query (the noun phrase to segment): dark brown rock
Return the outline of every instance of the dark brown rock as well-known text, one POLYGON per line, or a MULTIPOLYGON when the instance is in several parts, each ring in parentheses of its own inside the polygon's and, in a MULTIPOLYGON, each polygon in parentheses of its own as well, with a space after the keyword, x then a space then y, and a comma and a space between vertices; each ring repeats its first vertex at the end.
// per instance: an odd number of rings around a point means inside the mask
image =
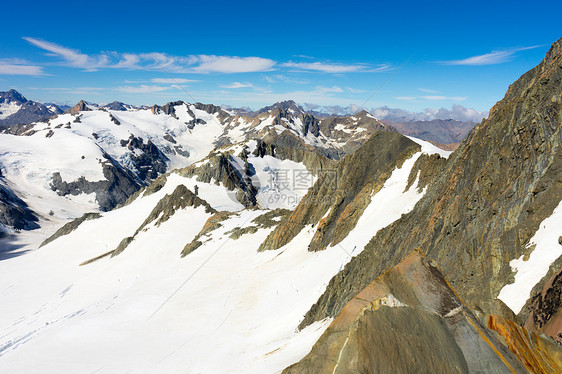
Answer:
POLYGON ((285 374, 310 373, 466 373, 473 372, 500 373, 525 372, 524 367, 512 353, 495 337, 494 333, 486 329, 460 300, 435 265, 418 251, 413 251, 399 264, 389 270, 372 282, 350 301, 333 321, 305 358, 285 370, 285 374))
POLYGON ((452 284, 469 306, 491 314, 495 311, 494 300, 503 286, 513 280, 513 272, 508 262, 529 252, 527 244, 543 220, 550 216, 562 198, 562 98, 562 41, 556 41, 541 64, 525 74, 510 87, 504 99, 493 108, 489 118, 473 129, 457 150, 451 155, 444 168, 413 211, 378 232, 361 254, 357 256, 337 275, 330 281, 326 291, 305 317, 301 327, 326 317, 337 315, 346 303, 375 277, 397 263, 416 246, 427 248, 427 255, 436 261, 452 284))

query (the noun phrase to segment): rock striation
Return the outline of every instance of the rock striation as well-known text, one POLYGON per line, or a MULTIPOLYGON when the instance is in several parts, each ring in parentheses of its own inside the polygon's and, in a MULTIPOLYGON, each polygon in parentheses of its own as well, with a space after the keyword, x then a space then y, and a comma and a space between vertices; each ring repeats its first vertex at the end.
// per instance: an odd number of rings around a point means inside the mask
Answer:
POLYGON ((400 264, 390 269, 369 284, 357 295, 347 303, 313 347, 310 353, 299 362, 286 369, 284 374, 311 373, 414 373, 418 372, 437 373, 509 373, 526 371, 522 363, 496 336, 494 332, 487 329, 461 301, 434 263, 420 252, 416 250, 407 255, 400 264))
POLYGON ((489 118, 473 129, 447 161, 438 177, 428 187, 427 192, 412 211, 377 233, 363 251, 330 281, 326 291, 308 313, 301 327, 329 316, 336 316, 349 301, 374 278, 398 263, 415 247, 427 248, 427 255, 438 263, 444 274, 470 307, 488 314, 500 313, 504 305, 496 298, 504 285, 513 281, 513 272, 508 262, 532 251, 527 245, 543 220, 551 215, 562 197, 562 39, 553 44, 543 61, 511 85, 503 100, 497 103, 491 111, 489 118))

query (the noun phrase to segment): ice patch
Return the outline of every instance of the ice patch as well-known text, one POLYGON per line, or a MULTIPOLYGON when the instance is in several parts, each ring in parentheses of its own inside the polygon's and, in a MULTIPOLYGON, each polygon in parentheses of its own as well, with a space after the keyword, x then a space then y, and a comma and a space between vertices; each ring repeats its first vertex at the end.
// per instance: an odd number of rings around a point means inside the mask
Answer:
POLYGON ((510 262, 510 266, 515 273, 515 280, 512 284, 508 284, 503 287, 498 296, 515 314, 519 313, 528 299, 533 288, 547 273, 550 266, 556 259, 562 255, 562 245, 559 244, 558 239, 562 234, 562 200, 555 209, 551 216, 545 219, 540 225, 534 236, 530 240, 528 247, 535 245, 535 249, 530 254, 528 260, 525 261, 523 256, 510 262))

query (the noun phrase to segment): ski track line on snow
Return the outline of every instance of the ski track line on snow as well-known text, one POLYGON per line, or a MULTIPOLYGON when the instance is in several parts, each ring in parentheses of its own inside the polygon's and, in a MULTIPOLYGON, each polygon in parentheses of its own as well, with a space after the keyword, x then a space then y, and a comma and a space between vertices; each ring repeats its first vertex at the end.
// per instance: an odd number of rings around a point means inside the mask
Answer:
POLYGON ((152 368, 159 364, 171 356, 176 353, 184 346, 190 341, 193 340, 193 337, 191 337, 183 343, 173 351, 168 354, 150 367, 152 368))
MULTIPOLYGON (((149 317, 147 320, 149 320, 153 317, 182 289, 204 266, 223 248, 225 244, 229 242, 231 238, 228 236, 225 241, 221 244, 219 246, 193 273, 189 275, 187 279, 163 302, 149 317)), ((241 228, 252 219, 257 217, 257 215, 251 215, 248 219, 242 223, 241 228)), ((261 211, 257 211, 258 213, 261 211)))

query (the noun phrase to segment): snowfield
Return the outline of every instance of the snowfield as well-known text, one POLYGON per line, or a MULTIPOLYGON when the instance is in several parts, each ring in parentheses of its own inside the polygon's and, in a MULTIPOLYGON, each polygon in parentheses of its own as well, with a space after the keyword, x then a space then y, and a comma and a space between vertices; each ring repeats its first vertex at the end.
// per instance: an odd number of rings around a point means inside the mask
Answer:
MULTIPOLYGON (((294 209, 316 180, 315 173, 300 163, 268 156, 256 157, 257 140, 248 140, 249 132, 274 130, 278 133, 288 130, 312 145, 338 145, 336 141, 309 133, 299 118, 273 126, 274 117, 265 114, 252 123, 238 116, 221 124, 219 117, 185 103, 175 106, 173 116, 147 109, 105 110, 94 106, 78 115, 64 114, 44 123, 37 123, 27 136, 0 134, 0 164, 6 185, 19 194, 40 217, 41 230, 20 233, 9 244, 14 250, 0 264, 0 369, 13 373, 153 373, 277 373, 304 357, 332 321, 328 318, 298 332, 297 326, 324 291, 331 278, 362 250, 376 232, 412 210, 425 192, 416 189, 417 181, 405 192, 409 174, 421 153, 451 154, 416 138, 410 138, 423 147, 390 175, 379 192, 375 193, 353 231, 337 245, 318 252, 308 252, 308 246, 317 229, 310 224, 279 250, 258 252, 258 247, 275 227, 263 228, 252 220, 276 208, 294 209), (208 184, 174 171, 166 173, 164 187, 150 195, 143 192, 128 205, 102 214, 100 218, 84 221, 78 228, 40 248, 39 244, 70 219, 88 212, 99 212, 95 194, 59 197, 51 188, 52 174, 58 172, 67 183, 82 177, 91 182, 105 179, 102 163, 109 157, 134 173, 134 158, 143 155, 142 149, 124 146, 131 137, 155 144, 167 158, 167 170, 213 162, 207 156, 224 137, 234 144, 220 147, 240 177, 256 186, 257 209, 246 209, 224 185, 212 179, 208 184), (183 259, 180 255, 185 246, 193 241, 211 216, 203 207, 179 209, 162 224, 149 223, 117 257, 105 257, 85 265, 80 264, 115 249, 124 238, 133 236, 161 199, 183 184, 218 212, 231 212, 214 230, 197 238, 202 244, 183 259), (235 239, 230 237, 234 229, 257 227, 235 239), (248 170, 240 152, 245 148, 250 152, 247 156, 248 170)), ((337 125, 336 130, 350 132, 344 125, 337 125)), ((9 242, 0 238, 0 247, 9 242)))
MULTIPOLYGON (((257 252, 259 245, 274 228, 261 229, 232 240, 228 233, 235 228, 253 225, 252 220, 269 210, 246 210, 232 201, 223 187, 199 182, 171 173, 161 190, 148 196, 141 195, 129 205, 103 214, 101 218, 84 222, 74 231, 39 249, 0 263, 3 280, 0 292, 0 366, 8 372, 43 373, 185 372, 192 373, 276 373, 304 357, 329 324, 329 319, 316 323, 301 331, 296 329, 310 307, 324 291, 329 281, 352 257, 360 253, 375 232, 410 211, 423 194, 416 191, 415 186, 404 192, 409 173, 420 151, 394 171, 381 190, 371 198, 371 202, 355 228, 341 244, 318 252, 308 252, 307 247, 317 228, 307 226, 289 243, 278 250, 257 252), (235 212, 219 228, 202 238, 203 245, 185 257, 180 258, 180 252, 199 232, 210 215, 202 207, 179 210, 160 226, 148 225, 120 255, 112 258, 106 257, 84 266, 78 264, 115 248, 124 237, 132 235, 163 196, 171 193, 180 183, 191 189, 197 184, 200 196, 217 209, 235 212)), ((266 168, 303 167, 265 158, 262 166, 255 160, 258 176, 266 168)))

